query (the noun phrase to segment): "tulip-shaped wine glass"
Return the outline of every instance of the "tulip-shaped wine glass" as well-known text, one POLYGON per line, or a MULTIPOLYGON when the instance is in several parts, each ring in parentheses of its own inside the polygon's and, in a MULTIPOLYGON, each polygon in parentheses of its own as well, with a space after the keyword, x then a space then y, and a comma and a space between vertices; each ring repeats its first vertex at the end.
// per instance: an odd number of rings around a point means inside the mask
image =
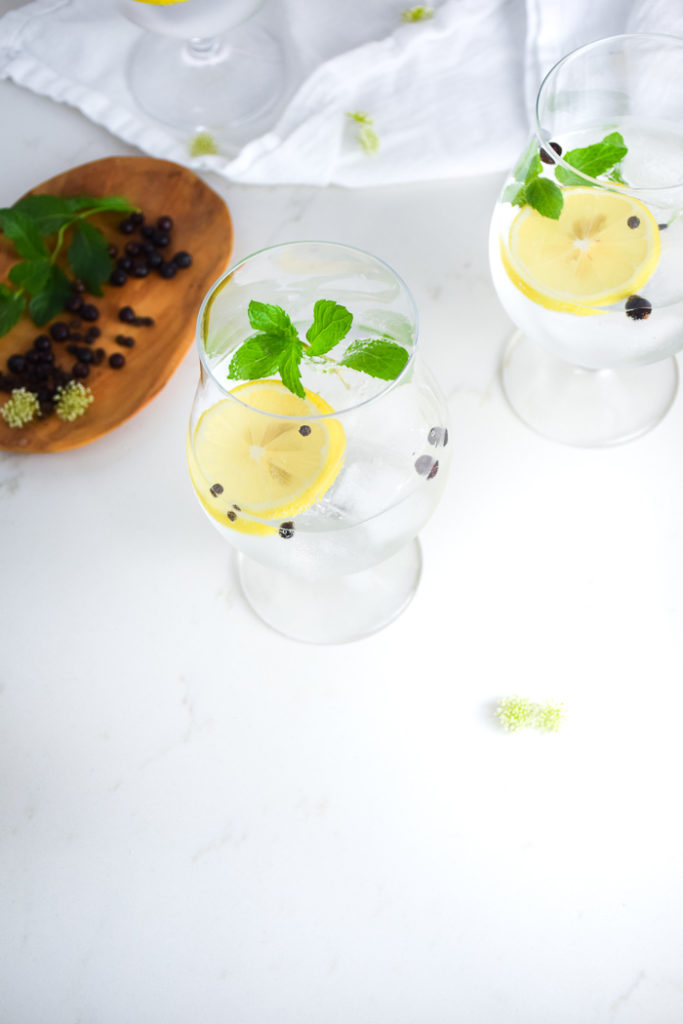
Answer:
POLYGON ((222 153, 236 149, 252 134, 282 94, 284 79, 284 56, 278 40, 261 19, 253 18, 265 0, 117 0, 120 13, 146 30, 131 54, 127 70, 129 89, 142 109, 153 118, 189 133, 205 131, 219 144, 222 153))
POLYGON ((267 248, 238 263, 217 282, 203 302, 198 321, 200 379, 191 414, 187 446, 190 475, 197 497, 211 521, 238 551, 241 584, 251 606, 267 624, 297 640, 335 644, 357 639, 383 627, 402 611, 414 593, 420 576, 421 556, 416 535, 431 514, 442 492, 450 455, 445 403, 417 351, 417 317, 413 300, 404 282, 386 263, 362 251, 327 242, 298 242, 267 248))
POLYGON ((490 232, 490 261, 494 285, 502 304, 518 328, 504 355, 501 380, 509 402, 522 420, 549 439, 582 446, 609 445, 635 438, 655 425, 668 410, 676 394, 678 375, 674 354, 683 346, 683 80, 683 40, 671 36, 642 34, 612 37, 589 44, 568 55, 551 70, 539 88, 533 137, 507 180, 494 212, 490 232))

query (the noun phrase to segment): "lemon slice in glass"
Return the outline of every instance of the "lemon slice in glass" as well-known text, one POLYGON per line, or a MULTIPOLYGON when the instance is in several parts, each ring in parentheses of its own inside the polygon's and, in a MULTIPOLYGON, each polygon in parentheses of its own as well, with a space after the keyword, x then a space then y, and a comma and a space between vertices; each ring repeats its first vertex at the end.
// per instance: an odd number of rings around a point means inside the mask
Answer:
POLYGON ((564 205, 558 220, 545 217, 529 206, 523 208, 512 223, 507 251, 501 242, 503 264, 512 281, 526 296, 547 309, 576 314, 589 314, 626 297, 640 290, 658 266, 660 248, 659 230, 655 219, 645 205, 628 195, 596 188, 575 187, 564 190, 564 205))
POLYGON ((188 462, 193 485, 205 509, 222 524, 244 532, 259 534, 270 533, 318 501, 332 485, 341 467, 345 449, 345 433, 339 421, 333 418, 318 418, 334 413, 333 409, 317 394, 306 390, 304 399, 294 395, 278 380, 256 380, 240 385, 232 391, 232 395, 206 410, 199 419, 193 439, 188 440, 188 462))

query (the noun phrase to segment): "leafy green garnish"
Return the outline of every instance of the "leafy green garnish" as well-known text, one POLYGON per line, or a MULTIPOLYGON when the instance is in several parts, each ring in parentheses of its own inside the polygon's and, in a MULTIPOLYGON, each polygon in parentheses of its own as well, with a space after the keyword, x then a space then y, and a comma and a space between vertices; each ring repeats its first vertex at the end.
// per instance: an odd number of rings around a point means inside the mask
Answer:
POLYGON ((5 285, 0 285, 0 336, 5 334, 14 327, 19 320, 25 307, 25 299, 22 293, 13 291, 5 285))
MULTIPOLYGON (((568 151, 562 159, 576 170, 559 165, 555 166, 555 176, 562 185, 568 186, 579 185, 589 187, 594 183, 581 175, 594 179, 606 175, 608 180, 620 184, 626 184, 619 169, 619 164, 628 151, 620 132, 611 132, 601 142, 568 151)), ((537 144, 534 139, 513 172, 514 182, 505 187, 502 200, 518 207, 529 205, 542 215, 554 219, 559 219, 563 206, 562 190, 549 178, 542 176, 543 166, 537 144)))
MULTIPOLYGON (((620 133, 614 132, 608 135, 600 142, 589 146, 568 151, 563 157, 564 161, 572 167, 591 178, 598 178, 617 166, 625 156, 628 150, 620 133)), ((571 170, 558 165, 555 170, 555 174, 558 181, 565 185, 591 185, 579 174, 574 174, 571 170)))
POLYGON ((88 222, 87 218, 95 214, 107 212, 128 213, 138 209, 122 196, 111 196, 98 198, 87 195, 64 197, 48 195, 32 195, 19 200, 13 207, 0 209, 0 229, 11 242, 20 260, 9 270, 8 279, 15 288, 0 284, 0 337, 8 332, 18 321, 25 309, 36 325, 43 325, 62 310, 70 289, 69 277, 57 262, 69 237, 66 253, 67 265, 93 295, 101 295, 101 284, 109 278, 114 263, 108 251, 108 245, 101 231, 88 222), (51 247, 46 240, 53 235, 57 235, 51 247))
POLYGON ((345 307, 331 300, 318 300, 314 305, 313 322, 306 333, 306 342, 301 340, 294 324, 282 307, 252 300, 248 306, 249 325, 258 332, 248 338, 234 353, 228 366, 228 379, 253 380, 279 373, 281 380, 289 390, 300 397, 305 397, 300 368, 303 358, 331 364, 336 368, 344 366, 383 380, 394 380, 401 372, 409 359, 409 353, 404 347, 386 338, 357 340, 351 343, 340 360, 336 361, 326 354, 346 337, 353 323, 353 315, 345 307))
POLYGON ((314 306, 314 322, 307 332, 306 337, 309 344, 309 355, 323 355, 331 349, 348 334, 353 320, 352 314, 344 307, 332 301, 326 300, 318 300, 314 306))
POLYGON ((542 215, 554 219, 559 219, 563 206, 563 197, 560 189, 549 179, 538 176, 533 179, 524 187, 526 202, 542 215))
POLYGON ((519 163, 513 172, 514 182, 506 187, 503 193, 502 200, 518 207, 529 205, 543 215, 557 219, 560 215, 563 203, 561 191, 557 185, 549 179, 541 177, 543 166, 536 141, 532 140, 519 163))
POLYGON ((49 277, 45 286, 30 298, 28 305, 28 311, 31 318, 36 325, 42 326, 63 310, 66 301, 70 293, 70 287, 69 278, 59 266, 51 265, 49 277))
POLYGON ((408 353, 405 348, 391 341, 365 339, 352 342, 340 362, 340 364, 384 380, 391 380, 396 378, 404 368, 408 359, 408 353))

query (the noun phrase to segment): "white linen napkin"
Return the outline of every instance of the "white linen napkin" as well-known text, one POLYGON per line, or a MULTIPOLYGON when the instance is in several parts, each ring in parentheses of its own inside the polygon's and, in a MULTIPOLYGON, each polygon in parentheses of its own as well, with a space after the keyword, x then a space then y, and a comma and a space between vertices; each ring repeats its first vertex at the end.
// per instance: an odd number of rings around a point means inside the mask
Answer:
POLYGON ((344 4, 293 0, 269 0, 256 16, 278 35, 286 52, 291 81, 271 126, 248 140, 236 154, 191 157, 190 138, 149 118, 136 105, 126 83, 125 62, 142 31, 117 12, 114 0, 35 0, 0 17, 0 76, 61 102, 69 103, 122 139, 149 154, 220 173, 230 180, 258 184, 284 183, 363 186, 464 176, 507 168, 523 145, 536 92, 542 76, 562 54, 589 40, 624 31, 661 31, 683 34, 683 10, 677 0, 620 0, 620 4, 600 4, 587 0, 569 5, 547 0, 433 0, 433 18, 411 22, 401 19, 411 0, 345 0, 344 4), (378 144, 374 153, 361 146, 361 126, 347 115, 360 110, 369 116, 378 144))

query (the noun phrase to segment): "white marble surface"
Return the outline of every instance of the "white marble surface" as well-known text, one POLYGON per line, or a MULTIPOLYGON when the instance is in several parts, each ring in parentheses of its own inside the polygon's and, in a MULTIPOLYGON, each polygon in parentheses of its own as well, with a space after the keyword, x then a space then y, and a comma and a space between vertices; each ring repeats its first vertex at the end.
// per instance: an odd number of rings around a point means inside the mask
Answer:
MULTIPOLYGON (((510 328, 490 285, 485 252, 487 221, 501 179, 488 179, 361 191, 236 187, 208 178, 231 206, 238 257, 269 243, 314 237, 353 243, 388 259, 410 283, 421 311, 424 349, 450 397, 454 460, 445 498, 422 537, 426 565, 419 594, 398 622, 366 641, 337 648, 302 647, 262 627, 240 597, 231 553, 197 508, 184 466, 184 432, 198 365, 193 351, 159 397, 127 424, 89 447, 61 455, 0 457, 2 636, 0 668, 0 1024, 445 1024, 679 1024, 683 1017, 683 839, 680 821, 683 577, 683 394, 661 426, 640 441, 608 451, 575 450, 550 444, 526 430, 506 407, 496 375, 500 351, 510 328), (566 700, 569 718, 558 735, 503 734, 491 713, 499 697, 513 693, 566 700)), ((131 151, 76 113, 2 82, 0 86, 0 204, 11 204, 28 186, 86 159, 131 151)))

